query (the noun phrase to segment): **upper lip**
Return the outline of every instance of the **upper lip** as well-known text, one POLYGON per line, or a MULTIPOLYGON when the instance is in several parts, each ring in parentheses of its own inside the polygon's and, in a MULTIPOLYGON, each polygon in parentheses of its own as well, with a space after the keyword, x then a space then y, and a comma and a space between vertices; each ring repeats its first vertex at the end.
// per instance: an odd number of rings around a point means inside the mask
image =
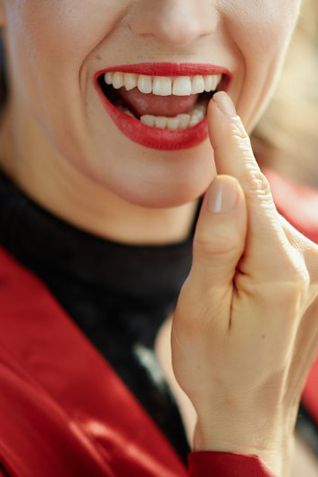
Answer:
POLYGON ((108 72, 113 71, 127 73, 133 73, 142 75, 161 76, 183 76, 206 75, 216 75, 221 74, 229 80, 233 77, 231 73, 226 67, 204 63, 168 63, 170 62, 152 63, 147 63, 117 65, 100 70, 94 75, 97 77, 108 72))

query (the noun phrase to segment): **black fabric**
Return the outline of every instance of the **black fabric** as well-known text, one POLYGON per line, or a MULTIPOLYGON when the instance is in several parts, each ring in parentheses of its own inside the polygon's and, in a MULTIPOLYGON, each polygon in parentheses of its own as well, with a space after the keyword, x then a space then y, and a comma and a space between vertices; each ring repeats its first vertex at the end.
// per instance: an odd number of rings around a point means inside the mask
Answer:
POLYGON ((311 414, 301 402, 300 405, 296 425, 296 430, 298 435, 302 440, 311 450, 318 458, 318 426, 311 414))
POLYGON ((127 245, 100 238, 69 224, 44 209, 24 194, 4 172, 0 170, 0 243, 17 259, 40 277, 78 326, 112 366, 148 412, 185 462, 190 449, 188 445, 178 409, 154 354, 154 341, 160 327, 173 309, 181 286, 187 276, 191 262, 192 238, 196 217, 189 238, 177 244, 163 245, 127 245))

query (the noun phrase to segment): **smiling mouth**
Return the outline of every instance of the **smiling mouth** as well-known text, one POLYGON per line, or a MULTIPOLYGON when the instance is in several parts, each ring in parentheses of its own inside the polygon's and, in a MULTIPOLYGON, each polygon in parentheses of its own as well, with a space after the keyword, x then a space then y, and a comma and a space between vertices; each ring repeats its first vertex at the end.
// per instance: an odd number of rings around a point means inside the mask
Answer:
POLYGON ((102 92, 111 103, 129 116, 137 119, 144 124, 152 128, 166 129, 174 131, 188 129, 195 126, 206 118, 208 103, 215 93, 224 89, 229 79, 223 74, 184 76, 155 76, 142 74, 126 73, 118 71, 110 71, 98 76, 97 81, 102 92))

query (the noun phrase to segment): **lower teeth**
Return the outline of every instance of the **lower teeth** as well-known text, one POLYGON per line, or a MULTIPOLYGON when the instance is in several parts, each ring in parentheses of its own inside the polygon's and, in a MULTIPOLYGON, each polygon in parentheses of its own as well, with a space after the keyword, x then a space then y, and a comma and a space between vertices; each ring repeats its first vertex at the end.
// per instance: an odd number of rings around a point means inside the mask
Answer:
MULTIPOLYGON (((195 126, 196 125, 203 120, 206 115, 207 109, 207 104, 198 104, 190 114, 180 114, 174 117, 170 117, 149 115, 144 115, 140 117, 140 121, 144 124, 150 127, 154 127, 162 129, 175 130, 180 130, 195 126)), ((128 115, 136 119, 138 119, 130 110, 120 105, 117 107, 128 115)))

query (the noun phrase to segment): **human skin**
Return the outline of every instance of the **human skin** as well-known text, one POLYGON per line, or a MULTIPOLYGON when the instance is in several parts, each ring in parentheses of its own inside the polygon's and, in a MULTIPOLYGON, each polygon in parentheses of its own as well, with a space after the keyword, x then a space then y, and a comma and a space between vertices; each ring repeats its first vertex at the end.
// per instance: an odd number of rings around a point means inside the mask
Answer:
POLYGON ((122 135, 106 113, 93 86, 92 77, 100 69, 118 64, 167 61, 176 62, 211 63, 227 67, 234 75, 229 91, 248 130, 252 128, 266 104, 280 71, 281 65, 299 9, 299 0, 137 0, 91 0, 85 3, 74 0, 1 0, 4 31, 10 73, 11 103, 5 116, 7 120, 2 130, 2 163, 23 189, 46 207, 71 222, 100 235, 127 242, 173 242, 186 236, 191 222, 195 200, 206 190, 216 173, 210 141, 206 140, 197 147, 180 151, 158 151, 138 145, 122 135))
POLYGON ((194 448, 198 450, 211 449, 259 455, 278 477, 289 477, 291 460, 294 448, 294 430, 299 403, 308 372, 318 353, 318 246, 302 235, 277 212, 271 193, 269 184, 256 162, 248 135, 228 96, 221 92, 216 94, 210 103, 208 113, 210 137, 213 146, 218 174, 204 199, 193 242, 193 261, 190 273, 181 290, 172 323, 172 363, 176 379, 193 404, 198 416, 194 437, 194 448))
POLYGON ((27 193, 48 209, 81 227, 105 237, 128 242, 169 242, 186 235, 196 199, 208 189, 207 198, 218 183, 238 193, 237 207, 227 214, 208 214, 205 199, 194 238, 194 260, 190 274, 181 291, 174 319, 172 338, 173 365, 177 380, 192 402, 198 415, 194 445, 195 449, 219 449, 259 454, 278 475, 286 475, 281 462, 289 449, 297 407, 305 377, 316 351, 314 347, 318 265, 317 247, 284 222, 275 209, 267 182, 259 170, 247 137, 267 103, 278 78, 300 5, 299 0, 169 0, 93 0, 86 2, 71 0, 2 0, 2 16, 10 77, 10 97, 2 129, 2 164, 27 193), (109 65, 165 61, 219 64, 229 69, 234 77, 228 91, 246 128, 234 113, 228 118, 216 104, 218 93, 209 105, 209 138, 198 146, 182 151, 159 151, 138 145, 122 135, 105 113, 92 82, 93 73, 109 65), (308 350, 303 360, 298 360, 302 349, 308 350))

